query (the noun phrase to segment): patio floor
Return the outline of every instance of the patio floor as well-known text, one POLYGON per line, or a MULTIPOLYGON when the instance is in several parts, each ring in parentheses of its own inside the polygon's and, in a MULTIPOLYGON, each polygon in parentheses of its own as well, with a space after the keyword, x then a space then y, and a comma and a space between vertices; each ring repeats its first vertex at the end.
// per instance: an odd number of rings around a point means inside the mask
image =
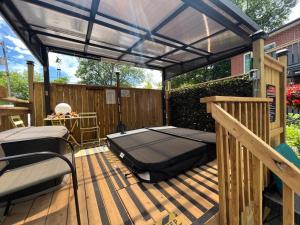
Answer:
MULTIPOLYGON (((93 150, 87 150, 88 154, 81 154, 76 158, 76 162, 79 186, 78 191, 82 224, 88 224, 92 225, 99 224, 111 224, 115 225, 122 224, 166 224, 161 222, 175 217, 184 224, 198 224, 205 223, 213 215, 218 211, 218 198, 217 169, 216 162, 212 162, 202 167, 196 168, 167 181, 154 184, 143 183, 138 181, 118 159, 110 151, 93 154, 93 150)), ((14 205, 11 209, 9 217, 2 218, 2 225, 14 224, 57 225, 76 224, 76 216, 72 189, 69 181, 68 184, 57 191, 43 195, 34 199, 14 205)))

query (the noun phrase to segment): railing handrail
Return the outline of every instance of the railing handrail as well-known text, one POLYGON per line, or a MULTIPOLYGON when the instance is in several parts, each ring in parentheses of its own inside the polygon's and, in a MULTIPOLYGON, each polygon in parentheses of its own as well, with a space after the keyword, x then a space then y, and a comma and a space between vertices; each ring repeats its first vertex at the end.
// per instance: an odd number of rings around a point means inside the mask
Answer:
POLYGON ((267 102, 271 102, 272 100, 271 98, 267 98, 253 97, 245 97, 227 96, 211 96, 209 97, 205 97, 200 99, 201 104, 202 103, 215 102, 250 102, 264 103, 267 102))
POLYGON ((260 138, 240 122, 223 109, 222 107, 212 102, 209 107, 213 118, 223 127, 244 146, 255 156, 267 167, 274 173, 286 184, 291 188, 298 194, 300 194, 300 171, 297 167, 282 156, 277 152, 269 145, 260 138))

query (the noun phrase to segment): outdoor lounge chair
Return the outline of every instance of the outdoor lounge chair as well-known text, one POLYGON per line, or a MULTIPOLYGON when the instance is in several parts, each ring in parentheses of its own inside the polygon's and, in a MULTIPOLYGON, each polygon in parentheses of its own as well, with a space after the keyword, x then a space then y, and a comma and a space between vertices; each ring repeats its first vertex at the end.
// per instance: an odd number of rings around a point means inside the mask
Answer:
MULTIPOLYGON (((36 152, 10 156, 7 156, 6 157, 0 142, 0 198, 6 197, 4 198, 7 199, 7 205, 5 210, 4 215, 8 214, 10 205, 13 200, 17 198, 16 193, 25 189, 55 178, 68 174, 72 175, 73 186, 75 202, 78 225, 80 225, 80 219, 78 198, 77 191, 78 187, 75 162, 74 155, 74 149, 71 143, 66 140, 62 138, 58 138, 70 145, 71 151, 72 152, 64 154, 64 155, 52 152, 36 152), (36 157, 45 157, 45 159, 41 161, 29 164, 10 170, 6 169, 11 161, 22 160, 36 157)), ((43 138, 46 139, 58 139, 56 138, 43 138)))

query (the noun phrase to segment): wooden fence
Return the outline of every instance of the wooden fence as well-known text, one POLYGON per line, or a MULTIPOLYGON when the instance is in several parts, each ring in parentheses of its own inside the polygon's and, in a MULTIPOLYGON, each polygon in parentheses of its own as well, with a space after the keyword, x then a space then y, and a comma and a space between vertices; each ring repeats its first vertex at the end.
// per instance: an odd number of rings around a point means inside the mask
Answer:
MULTIPOLYGON (((100 125, 100 133, 101 137, 105 137, 105 135, 116 132, 116 128, 118 121, 118 117, 117 104, 106 104, 106 90, 110 89, 116 91, 115 87, 105 87, 81 85, 51 84, 50 105, 52 112, 58 103, 64 102, 69 104, 74 112, 97 112, 99 127, 100 125)), ((122 114, 123 122, 128 130, 152 126, 162 126, 162 99, 160 90, 141 89, 129 88, 121 89, 126 91, 126 97, 122 97, 122 114)), ((33 111, 34 117, 33 125, 40 126, 44 124, 43 120, 46 116, 44 110, 44 90, 43 83, 34 83, 34 95, 33 99, 34 105, 33 111)), ((78 139, 79 136, 78 129, 74 136, 78 139)))

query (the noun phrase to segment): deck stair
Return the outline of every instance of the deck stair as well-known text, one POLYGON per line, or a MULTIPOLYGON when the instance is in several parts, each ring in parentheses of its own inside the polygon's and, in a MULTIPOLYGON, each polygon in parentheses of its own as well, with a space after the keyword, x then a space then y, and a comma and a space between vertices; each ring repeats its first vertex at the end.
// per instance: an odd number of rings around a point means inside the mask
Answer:
POLYGON ((216 121, 217 149, 218 163, 220 220, 225 225, 246 225, 250 224, 263 225, 263 191, 269 184, 269 170, 277 176, 283 181, 283 195, 282 199, 283 217, 283 225, 290 225, 294 224, 294 213, 295 209, 294 198, 294 194, 300 194, 300 170, 293 164, 287 160, 278 153, 269 145, 270 141, 269 103, 272 99, 264 98, 248 98, 215 96, 201 99, 201 102, 207 104, 207 110, 216 121))

